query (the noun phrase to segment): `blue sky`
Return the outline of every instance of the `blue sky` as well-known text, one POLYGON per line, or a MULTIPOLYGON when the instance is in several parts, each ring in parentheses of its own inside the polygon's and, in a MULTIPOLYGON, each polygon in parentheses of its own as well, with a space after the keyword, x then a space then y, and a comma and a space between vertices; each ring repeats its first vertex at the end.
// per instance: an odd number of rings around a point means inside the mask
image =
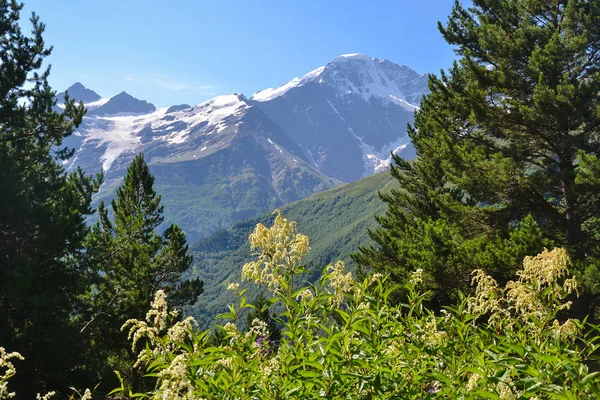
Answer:
POLYGON ((359 52, 409 66, 421 73, 437 72, 450 66, 455 55, 437 30, 437 21, 446 21, 454 0, 304 0, 210 0, 25 0, 24 18, 34 10, 47 26, 45 38, 55 48, 49 59, 52 66, 50 82, 58 92, 78 81, 107 98, 124 90, 134 96, 161 106, 184 103, 195 105, 213 96, 235 92, 250 95, 259 90, 280 85, 325 64, 338 55, 359 52))

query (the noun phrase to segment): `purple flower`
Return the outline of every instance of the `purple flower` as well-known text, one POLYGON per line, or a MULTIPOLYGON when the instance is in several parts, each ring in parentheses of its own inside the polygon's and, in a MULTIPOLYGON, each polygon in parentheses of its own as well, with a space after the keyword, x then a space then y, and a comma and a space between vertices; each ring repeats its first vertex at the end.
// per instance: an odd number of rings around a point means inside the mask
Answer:
POLYGON ((441 390, 441 386, 440 382, 436 381, 434 381, 429 385, 428 392, 433 394, 438 392, 441 390))
POLYGON ((255 342, 260 349, 259 351, 261 355, 265 356, 269 354, 272 350, 274 347, 275 343, 274 341, 262 336, 258 336, 260 337, 257 337, 255 342))

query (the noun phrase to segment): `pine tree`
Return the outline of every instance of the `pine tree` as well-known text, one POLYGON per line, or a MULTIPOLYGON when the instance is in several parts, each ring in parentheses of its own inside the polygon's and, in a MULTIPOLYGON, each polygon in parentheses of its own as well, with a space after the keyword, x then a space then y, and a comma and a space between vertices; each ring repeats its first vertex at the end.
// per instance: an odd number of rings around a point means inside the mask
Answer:
MULTIPOLYGON (((87 262, 95 272, 96 280, 94 289, 90 295, 90 318, 85 330, 89 330, 98 346, 98 351, 105 358, 111 358, 111 367, 130 367, 135 357, 127 340, 127 334, 120 331, 121 325, 130 318, 143 319, 157 291, 161 289, 167 292, 170 307, 179 308, 194 303, 203 290, 203 283, 198 279, 182 281, 182 275, 191 266, 192 258, 188 253, 185 235, 177 225, 170 225, 161 236, 157 232, 163 221, 163 208, 160 204, 161 198, 153 189, 154 178, 141 153, 132 162, 128 169, 122 186, 117 189, 116 198, 111 201, 112 219, 103 201, 98 206, 99 221, 94 225, 87 241, 87 262)), ((130 376, 130 381, 135 381, 135 376, 130 376)))
POLYGON ((43 60, 52 52, 43 41, 44 26, 34 13, 31 19, 33 30, 30 36, 23 34, 19 24, 21 5, 14 1, 0 0, 0 311, 0 345, 11 351, 19 351, 26 359, 18 364, 19 374, 11 380, 10 387, 24 398, 34 398, 36 393, 55 390, 64 395, 70 394, 69 385, 90 384, 84 379, 85 344, 73 322, 78 308, 77 297, 86 292, 85 272, 76 261, 82 250, 82 243, 88 232, 84 218, 91 213, 90 201, 100 182, 78 172, 66 175, 60 163, 73 153, 68 149, 60 147, 63 141, 81 123, 85 110, 67 99, 64 113, 55 113, 55 93, 48 84, 49 68, 41 71, 43 60))
POLYGON ((587 291, 593 293, 599 290, 597 277, 600 237, 600 188, 598 155, 600 148, 600 2, 580 0, 475 0, 468 10, 456 2, 447 24, 438 26, 446 41, 455 47, 459 59, 447 73, 442 71, 440 77, 430 76, 430 94, 423 99, 409 132, 419 158, 413 165, 397 158, 392 172, 402 187, 383 198, 390 208, 379 220, 382 228, 370 233, 377 246, 361 249, 354 259, 379 271, 390 272, 401 280, 407 271, 422 268, 427 271, 433 287, 447 293, 468 282, 472 269, 483 268, 503 279, 509 278, 513 270, 500 267, 507 262, 515 269, 524 255, 537 253, 541 246, 564 246, 578 265, 591 265, 586 274, 587 291))

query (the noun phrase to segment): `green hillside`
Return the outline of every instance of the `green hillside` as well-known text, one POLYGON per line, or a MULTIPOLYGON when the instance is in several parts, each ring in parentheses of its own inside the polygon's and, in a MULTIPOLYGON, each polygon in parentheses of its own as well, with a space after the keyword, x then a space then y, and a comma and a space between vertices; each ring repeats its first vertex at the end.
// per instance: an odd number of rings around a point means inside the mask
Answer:
MULTIPOLYGON (((384 213, 386 205, 378 198, 378 190, 388 190, 394 182, 389 172, 382 172, 352 183, 332 189, 282 207, 281 211, 286 218, 297 222, 299 232, 308 235, 310 239, 311 253, 307 260, 308 270, 307 278, 313 280, 318 277, 323 267, 337 260, 346 261, 349 268, 354 268, 349 255, 361 245, 369 243, 367 229, 377 226, 373 215, 384 213)), ((229 282, 240 282, 241 266, 252 257, 247 238, 258 222, 269 226, 274 218, 270 212, 257 217, 237 223, 230 230, 222 230, 202 239, 193 245, 191 250, 194 255, 194 266, 190 272, 192 276, 201 278, 205 284, 205 292, 194 307, 189 308, 188 312, 196 317, 205 326, 209 326, 215 316, 225 311, 226 305, 234 300, 234 294, 225 290, 229 282)), ((251 299, 258 293, 255 289, 247 295, 251 299)))

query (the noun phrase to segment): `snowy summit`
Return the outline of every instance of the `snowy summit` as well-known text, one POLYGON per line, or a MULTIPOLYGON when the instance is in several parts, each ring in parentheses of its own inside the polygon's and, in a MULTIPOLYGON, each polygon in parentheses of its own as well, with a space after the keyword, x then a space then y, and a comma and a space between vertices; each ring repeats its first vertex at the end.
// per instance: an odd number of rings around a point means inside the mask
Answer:
POLYGON ((268 101, 285 94, 292 88, 303 86, 310 82, 318 82, 318 84, 327 85, 334 89, 338 96, 359 95, 368 101, 371 96, 377 96, 396 103, 410 111, 418 109, 418 101, 423 94, 422 82, 427 79, 425 75, 417 73, 408 67, 396 64, 384 59, 381 60, 361 53, 352 53, 337 56, 325 66, 317 68, 300 78, 296 78, 278 88, 271 88, 260 91, 252 95, 251 99, 257 101, 268 101), (414 88, 410 85, 417 82, 414 88))

